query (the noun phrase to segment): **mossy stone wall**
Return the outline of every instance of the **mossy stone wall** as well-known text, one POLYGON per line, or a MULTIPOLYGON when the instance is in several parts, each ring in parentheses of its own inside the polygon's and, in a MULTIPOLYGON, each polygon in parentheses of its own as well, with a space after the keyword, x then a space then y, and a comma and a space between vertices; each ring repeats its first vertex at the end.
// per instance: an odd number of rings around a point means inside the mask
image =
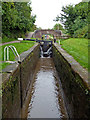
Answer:
POLYGON ((21 90, 22 94, 22 104, 24 104, 27 94, 29 89, 34 76, 33 75, 37 62, 39 58, 39 52, 40 54, 39 47, 40 46, 38 46, 34 48, 34 51, 31 51, 29 55, 27 56, 29 57, 27 57, 22 61, 21 66, 21 82, 22 92, 21 90))
POLYGON ((27 51, 23 53, 20 55, 21 59, 21 61, 19 63, 8 66, 7 68, 3 70, 2 77, 2 117, 5 118, 21 118, 21 108, 23 107, 28 91, 28 90, 33 79, 33 73, 36 65, 39 58, 39 45, 37 44, 31 48, 27 51))
POLYGON ((20 98, 20 67, 18 66, 16 70, 13 74, 9 73, 3 73, 3 77, 2 79, 6 81, 3 81, 2 88, 2 117, 5 118, 15 118, 20 116, 21 101, 20 98))
POLYGON ((87 70, 83 69, 75 60, 63 50, 62 50, 61 46, 57 44, 53 44, 53 59, 57 70, 61 81, 64 92, 65 96, 64 94, 65 103, 68 114, 70 118, 89 118, 90 116, 89 114, 90 110, 90 91, 88 79, 88 74, 87 70), (83 74, 82 72, 83 70, 83 74))

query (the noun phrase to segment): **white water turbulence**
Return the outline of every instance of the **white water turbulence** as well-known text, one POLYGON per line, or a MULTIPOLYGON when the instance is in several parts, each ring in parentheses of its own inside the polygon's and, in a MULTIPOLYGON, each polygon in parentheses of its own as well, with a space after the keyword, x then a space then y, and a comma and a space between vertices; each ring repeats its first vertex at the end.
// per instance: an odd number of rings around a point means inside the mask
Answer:
POLYGON ((49 49, 48 47, 46 51, 43 51, 43 47, 41 45, 40 47, 40 56, 41 58, 46 57, 51 57, 52 55, 52 46, 49 47, 49 49))

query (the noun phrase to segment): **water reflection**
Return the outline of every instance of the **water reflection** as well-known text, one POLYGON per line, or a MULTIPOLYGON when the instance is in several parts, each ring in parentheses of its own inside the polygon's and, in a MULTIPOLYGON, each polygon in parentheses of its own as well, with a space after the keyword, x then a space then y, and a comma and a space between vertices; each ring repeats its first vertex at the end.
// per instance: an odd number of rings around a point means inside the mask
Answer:
POLYGON ((35 75, 34 79, 35 81, 33 85, 31 94, 30 97, 31 95, 31 100, 29 104, 28 111, 27 119, 28 118, 67 118, 65 110, 63 103, 63 101, 60 89, 59 87, 60 87, 58 83, 58 79, 59 79, 55 68, 53 62, 52 58, 40 58, 39 62, 38 60, 37 66, 35 70, 35 75))

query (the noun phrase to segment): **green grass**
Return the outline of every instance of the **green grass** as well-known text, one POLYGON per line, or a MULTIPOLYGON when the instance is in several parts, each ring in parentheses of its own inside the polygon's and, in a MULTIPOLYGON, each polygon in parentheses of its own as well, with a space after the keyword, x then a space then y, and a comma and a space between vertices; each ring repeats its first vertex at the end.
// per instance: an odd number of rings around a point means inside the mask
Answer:
POLYGON ((36 40, 36 38, 29 38, 32 39, 36 40))
POLYGON ((36 43, 36 41, 32 41, 25 40, 21 41, 21 43, 36 43))
MULTIPOLYGON (((1 54, 0 57, 0 61, 4 61, 4 50, 5 46, 7 46, 14 45, 12 46, 16 47, 17 50, 19 55, 23 52, 26 51, 32 47, 35 43, 31 41, 24 43, 23 42, 19 43, 13 43, 1 46, 0 47, 1 54)), ((12 51, 9 49, 10 51, 10 56, 9 54, 10 57, 10 61, 15 61, 15 57, 12 51)), ((2 63, 2 69, 4 69, 8 64, 9 63, 2 63)), ((1 63, 0 62, 0 64, 1 64, 1 63)))
POLYGON ((14 38, 9 38, 5 37, 2 39, 2 43, 14 41, 18 40, 14 38))
POLYGON ((72 38, 65 40, 61 41, 62 48, 66 50, 67 52, 73 56, 75 60, 79 62, 84 68, 88 68, 88 39, 82 38, 72 38))

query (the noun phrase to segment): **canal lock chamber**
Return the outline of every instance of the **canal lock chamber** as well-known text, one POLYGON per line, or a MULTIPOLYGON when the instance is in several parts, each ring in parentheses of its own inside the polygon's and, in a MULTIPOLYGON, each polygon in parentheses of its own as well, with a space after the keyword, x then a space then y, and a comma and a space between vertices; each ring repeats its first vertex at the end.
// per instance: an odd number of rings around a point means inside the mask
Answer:
MULTIPOLYGON (((3 74, 3 80, 4 78, 3 87, 3 97, 2 95, 3 107, 2 111, 3 113, 3 118, 62 118, 60 119, 67 118, 88 118, 89 116, 89 109, 90 103, 89 99, 90 97, 90 93, 87 85, 85 84, 84 84, 83 80, 77 72, 72 68, 70 63, 67 61, 67 57, 65 58, 66 53, 62 54, 62 51, 60 47, 55 43, 56 44, 39 43, 41 44, 37 44, 34 46, 29 50, 25 52, 21 55, 21 59, 20 64, 15 64, 11 66, 13 67, 9 67, 9 72, 8 72, 4 70, 5 74, 3 74), (11 68, 15 68, 12 71, 11 68)), ((86 75, 84 79, 87 79, 86 75)))
POLYGON ((65 105, 63 98, 64 91, 63 93, 61 82, 60 82, 58 74, 54 65, 53 59, 52 56, 52 42, 43 42, 45 43, 40 43, 40 57, 38 61, 35 69, 33 82, 32 89, 30 93, 30 99, 27 111, 26 114, 28 115, 25 117, 30 118, 60 118, 58 119, 68 118, 68 115, 66 110, 65 105))
MULTIPOLYGON (((29 109, 28 107, 29 112, 27 116, 29 119, 29 117, 32 118, 61 118, 59 119, 68 118, 88 118, 89 116, 89 107, 90 103, 89 99, 90 93, 88 88, 84 83, 82 79, 79 74, 76 73, 71 67, 69 62, 67 62, 67 61, 61 53, 59 49, 61 49, 60 46, 58 48, 56 43, 54 44, 53 44, 49 42, 47 43, 40 43, 40 56, 36 69, 37 69, 36 76, 35 80, 36 80, 35 84, 36 92, 32 96, 35 97, 35 101, 34 100, 32 97, 31 102, 30 104, 29 102, 29 109), (50 93, 50 86, 54 86, 51 89, 54 98, 50 97, 49 91, 50 93), (38 86, 40 81, 39 80, 43 81, 42 84, 43 85, 38 86), (40 94, 38 92, 41 91, 42 96, 37 96, 40 94), (48 78, 52 72, 51 78, 53 79, 48 78), (49 101, 53 99, 56 101, 51 102, 49 101), (81 82, 81 86, 77 81, 77 80, 81 82), (47 83, 46 88, 44 84, 44 83, 47 83), (51 107, 49 108, 50 103, 52 103, 51 107), (48 83, 49 79, 50 81, 51 79, 51 83, 48 83), (87 89, 88 93, 88 96, 86 92, 85 92, 87 89), (39 90, 37 89, 41 87, 42 89, 39 90), (34 108, 34 105, 35 104, 36 108, 34 108), (46 96, 44 95, 47 93, 48 93, 46 96), (54 92, 56 94, 53 94, 54 92), (37 98, 39 100, 36 100, 37 98), (33 102, 36 101, 36 103, 33 102), (41 109, 38 108, 41 107, 41 109), (38 110, 39 112, 39 113, 37 112, 38 110), (56 104, 55 106, 53 105, 56 104), (85 109, 82 108, 84 107, 85 109), (51 73, 49 72, 51 71, 51 73), (53 110, 52 108, 53 106, 53 110), (78 110, 78 114, 77 112, 78 110), (50 102, 47 102, 48 101, 50 102), (41 106, 38 106, 39 105, 41 106)), ((35 92, 35 89, 34 90, 35 92)))

